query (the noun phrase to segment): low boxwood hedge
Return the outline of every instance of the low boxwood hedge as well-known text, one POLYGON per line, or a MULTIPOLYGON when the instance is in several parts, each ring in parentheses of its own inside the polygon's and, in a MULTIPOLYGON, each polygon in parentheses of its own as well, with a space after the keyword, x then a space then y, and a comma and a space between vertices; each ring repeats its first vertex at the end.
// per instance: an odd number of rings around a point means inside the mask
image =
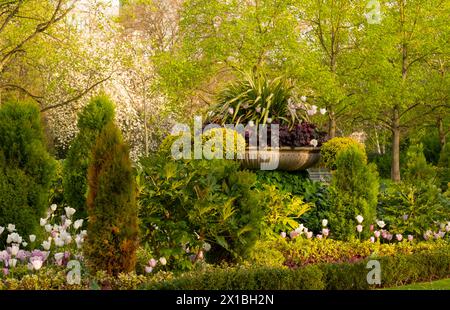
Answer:
POLYGON ((215 268, 204 271, 190 272, 170 280, 149 282, 143 286, 144 289, 159 290, 284 290, 362 290, 395 286, 450 277, 450 246, 432 251, 410 255, 399 255, 365 259, 355 263, 325 264, 310 265, 296 269, 265 267, 243 267, 215 268), (366 268, 368 260, 378 260, 381 267, 381 285, 368 285, 367 276, 370 270, 366 268))

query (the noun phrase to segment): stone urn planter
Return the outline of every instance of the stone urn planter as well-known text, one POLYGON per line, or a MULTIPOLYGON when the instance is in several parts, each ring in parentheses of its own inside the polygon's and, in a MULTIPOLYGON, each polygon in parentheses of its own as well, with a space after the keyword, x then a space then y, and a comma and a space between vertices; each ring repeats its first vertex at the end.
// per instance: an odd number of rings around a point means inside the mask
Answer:
POLYGON ((317 164, 320 159, 320 147, 280 147, 278 150, 269 148, 265 150, 260 150, 258 151, 256 147, 246 149, 245 158, 241 160, 241 164, 245 168, 253 170, 275 170, 292 171, 305 170, 317 164), (276 164, 278 156, 278 166, 276 164), (264 168, 265 164, 267 168, 264 168))

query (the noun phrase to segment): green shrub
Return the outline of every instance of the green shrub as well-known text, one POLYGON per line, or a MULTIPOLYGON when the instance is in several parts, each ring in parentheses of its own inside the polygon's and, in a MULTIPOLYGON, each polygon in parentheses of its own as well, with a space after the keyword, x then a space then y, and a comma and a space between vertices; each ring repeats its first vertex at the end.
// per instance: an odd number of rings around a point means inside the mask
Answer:
POLYGON ((292 173, 294 172, 276 171, 258 171, 257 174, 258 179, 257 188, 263 190, 268 186, 275 186, 280 195, 289 194, 296 199, 300 199, 311 206, 307 212, 301 216, 299 221, 312 231, 317 232, 322 231, 322 219, 329 219, 333 206, 330 187, 320 182, 314 182, 309 179, 307 173, 303 171, 292 173))
POLYGON ((434 168, 427 163, 425 156, 423 152, 423 147, 420 143, 419 145, 410 145, 407 151, 406 160, 406 168, 403 176, 405 181, 409 183, 416 184, 430 183, 434 183, 436 179, 436 172, 434 168))
POLYGON ((263 239, 264 240, 258 240, 256 243, 247 260, 252 266, 280 267, 284 265, 286 258, 284 254, 281 250, 274 246, 276 241, 272 239, 267 240, 263 239))
POLYGON ((324 288, 321 270, 316 266, 310 266, 293 270, 277 268, 261 267, 254 268, 240 267, 214 268, 201 272, 198 271, 186 273, 172 280, 159 282, 151 282, 145 285, 145 289, 160 290, 257 290, 319 290, 324 288))
POLYGON ((88 173, 89 187, 87 204, 89 217, 88 228, 89 233, 84 248, 84 253, 90 267, 94 270, 103 270, 109 274, 116 275, 122 272, 134 271, 136 260, 136 253, 138 233, 137 214, 137 208, 135 198, 136 192, 134 174, 129 156, 128 146, 124 143, 119 129, 111 122, 105 126, 98 138, 92 153, 92 159, 88 173))
POLYGON ((322 230, 322 220, 332 218, 334 213, 333 192, 333 188, 322 183, 318 182, 313 182, 308 180, 302 184, 303 189, 302 196, 305 202, 312 204, 312 208, 301 217, 301 221, 309 230, 317 233, 322 230))
POLYGON ((270 186, 266 185, 264 188, 263 204, 266 214, 263 221, 264 226, 266 226, 265 235, 269 236, 274 234, 278 236, 282 232, 289 232, 296 229, 299 225, 300 217, 312 207, 299 197, 283 191, 279 191, 274 185, 270 186))
POLYGON ((256 177, 254 173, 240 170, 239 164, 233 161, 221 160, 171 160, 163 152, 150 158, 141 160, 140 185, 140 217, 142 225, 143 241, 149 243, 151 249, 157 257, 166 257, 172 267, 183 269, 190 268, 192 261, 204 254, 208 261, 235 260, 247 255, 260 234, 262 219, 265 211, 261 201, 262 193, 255 190, 256 177), (202 248, 207 244, 212 245, 211 250, 205 254, 202 248))
POLYGON ((439 171, 439 176, 441 184, 441 188, 445 191, 449 189, 450 179, 450 143, 446 143, 442 149, 440 156, 438 165, 439 171))
POLYGON ((188 272, 172 279, 164 280, 155 279, 142 286, 146 289, 157 290, 165 289, 174 290, 302 290, 309 289, 320 290, 324 289, 331 290, 364 290, 380 287, 375 285, 368 285, 367 276, 370 270, 366 268, 368 260, 375 259, 380 262, 381 270, 381 287, 388 287, 407 284, 414 282, 427 281, 450 277, 450 248, 447 246, 434 250, 411 255, 402 254, 391 256, 366 258, 355 263, 319 264, 294 269, 267 267, 242 267, 213 268, 202 271, 188 272))
POLYGON ((436 185, 428 183, 422 183, 412 184, 407 182, 403 182, 398 184, 392 184, 385 186, 380 195, 378 209, 378 216, 386 221, 387 226, 392 233, 411 234, 417 237, 422 237, 425 231, 429 230, 438 231, 439 223, 449 220, 450 208, 450 197, 446 197, 436 185))
POLYGON ((386 221, 390 230, 395 233, 410 234, 421 237, 428 230, 439 231, 438 224, 449 219, 450 211, 450 199, 443 194, 437 181, 435 168, 427 163, 421 145, 411 145, 408 150, 407 155, 407 159, 403 182, 399 184, 386 184, 381 192, 380 201, 378 208, 378 215, 386 221))
MULTIPOLYGON (((0 106, 0 226, 4 226, 10 223, 15 224, 18 231, 21 235, 37 234, 38 230, 39 220, 44 214, 48 204, 49 187, 55 170, 55 161, 46 150, 43 130, 41 122, 39 109, 34 103, 8 102, 0 106)), ((6 234, 3 234, 2 238, 6 238, 6 234)))
POLYGON ((64 197, 67 204, 76 210, 80 217, 87 217, 86 204, 86 200, 88 187, 87 180, 88 167, 92 158, 91 151, 95 144, 97 138, 106 124, 110 122, 114 119, 114 105, 107 96, 101 95, 91 99, 90 103, 79 113, 78 126, 79 132, 71 144, 64 165, 63 173, 64 179, 63 178, 64 197))
MULTIPOLYGON (((334 237, 344 239, 348 239, 357 234, 356 230, 357 222, 355 218, 359 215, 363 216, 365 223, 374 223, 376 215, 377 199, 379 188, 379 183, 375 165, 367 164, 367 159, 360 147, 353 145, 338 154, 336 161, 336 170, 333 176, 332 186, 335 204, 332 218, 329 218, 331 231, 334 237)), ((367 237, 369 232, 369 225, 363 223, 364 229, 362 236, 367 237)))
POLYGON ((364 145, 352 138, 346 137, 338 137, 332 139, 322 145, 321 150, 321 161, 324 166, 332 170, 337 169, 336 161, 339 154, 344 151, 353 146, 356 146, 361 152, 364 156, 366 162, 367 158, 364 145))
POLYGON ((360 241, 355 239, 348 241, 341 241, 328 238, 320 239, 309 239, 302 237, 297 237, 293 240, 280 238, 276 240, 265 241, 258 245, 260 252, 252 256, 254 260, 249 262, 262 265, 269 259, 260 257, 265 253, 275 259, 267 266, 276 266, 280 267, 284 265, 294 268, 302 267, 310 264, 329 263, 351 263, 375 255, 379 257, 401 254, 410 254, 426 252, 439 249, 447 246, 446 242, 441 240, 422 242, 411 242, 407 241, 391 243, 384 243, 365 241, 360 241), (262 249, 264 243, 267 250, 262 249), (284 259, 280 259, 280 254, 284 259))
POLYGON ((437 129, 426 128, 424 133, 420 141, 423 146, 423 152, 427 161, 428 162, 434 165, 438 164, 439 159, 442 149, 440 141, 439 133, 437 129))

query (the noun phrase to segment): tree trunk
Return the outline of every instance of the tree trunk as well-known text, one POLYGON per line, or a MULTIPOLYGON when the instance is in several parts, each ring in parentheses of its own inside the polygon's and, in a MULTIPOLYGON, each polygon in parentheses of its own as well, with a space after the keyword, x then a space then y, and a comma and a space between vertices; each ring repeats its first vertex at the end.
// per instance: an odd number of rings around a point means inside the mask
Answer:
POLYGON ((329 109, 328 114, 329 119, 328 122, 328 135, 330 139, 336 137, 336 117, 334 112, 333 109, 329 109))
POLYGON ((145 82, 144 80, 143 91, 143 100, 144 118, 144 139, 145 139, 144 143, 145 151, 145 155, 148 156, 149 152, 148 137, 147 110, 147 97, 146 99, 147 93, 146 94, 147 91, 145 86, 145 82))
POLYGON ((393 110, 392 129, 393 138, 392 145, 392 152, 391 173, 391 177, 392 181, 397 182, 401 182, 400 167, 400 127, 399 112, 397 107, 393 110))
POLYGON ((437 125, 439 133, 439 137, 440 143, 441 148, 443 148, 446 142, 446 136, 444 128, 443 121, 441 117, 440 116, 437 120, 437 125))
POLYGON ((377 154, 380 155, 382 154, 381 149, 380 142, 377 129, 375 127, 375 136, 376 140, 377 154))

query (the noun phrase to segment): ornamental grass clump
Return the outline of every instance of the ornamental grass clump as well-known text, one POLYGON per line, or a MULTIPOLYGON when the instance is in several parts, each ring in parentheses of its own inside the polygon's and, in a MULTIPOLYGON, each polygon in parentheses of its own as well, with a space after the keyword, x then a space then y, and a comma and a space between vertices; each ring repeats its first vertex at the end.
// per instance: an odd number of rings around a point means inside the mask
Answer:
POLYGON ((111 122, 107 125, 99 136, 92 152, 92 161, 89 167, 88 174, 89 187, 87 200, 89 221, 88 226, 89 235, 86 241, 85 254, 89 267, 95 271, 105 271, 111 275, 116 275, 122 272, 129 272, 134 270, 136 262, 136 251, 138 244, 137 210, 135 198, 135 188, 134 175, 129 155, 129 150, 115 124, 111 122))

